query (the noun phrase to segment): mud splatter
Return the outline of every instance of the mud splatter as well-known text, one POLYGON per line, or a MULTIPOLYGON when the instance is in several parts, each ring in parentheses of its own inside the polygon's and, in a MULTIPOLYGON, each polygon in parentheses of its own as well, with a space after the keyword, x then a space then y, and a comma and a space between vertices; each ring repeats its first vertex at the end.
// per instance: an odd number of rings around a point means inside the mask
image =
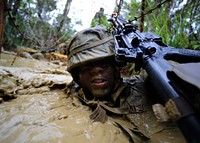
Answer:
POLYGON ((72 79, 70 75, 66 71, 66 67, 46 62, 33 59, 17 58, 12 68, 9 63, 12 61, 13 55, 2 55, 2 59, 0 59, 0 99, 3 99, 0 103, 0 143, 24 143, 29 142, 40 143, 45 142, 58 143, 75 143, 79 142, 90 143, 125 143, 130 141, 125 134, 109 120, 105 123, 92 122, 89 118, 91 112, 89 108, 83 105, 77 100, 68 97, 63 90, 72 79))

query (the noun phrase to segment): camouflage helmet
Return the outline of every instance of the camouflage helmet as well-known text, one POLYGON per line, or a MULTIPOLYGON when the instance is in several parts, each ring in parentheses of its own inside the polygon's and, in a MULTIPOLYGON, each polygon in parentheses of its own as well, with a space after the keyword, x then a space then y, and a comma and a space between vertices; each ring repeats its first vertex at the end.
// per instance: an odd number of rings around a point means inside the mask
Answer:
POLYGON ((77 33, 72 39, 68 46, 67 53, 68 57, 67 68, 68 71, 71 71, 77 67, 94 61, 100 60, 111 57, 114 57, 114 48, 113 39, 111 35, 106 28, 106 27, 101 25, 93 28, 89 28, 77 33))

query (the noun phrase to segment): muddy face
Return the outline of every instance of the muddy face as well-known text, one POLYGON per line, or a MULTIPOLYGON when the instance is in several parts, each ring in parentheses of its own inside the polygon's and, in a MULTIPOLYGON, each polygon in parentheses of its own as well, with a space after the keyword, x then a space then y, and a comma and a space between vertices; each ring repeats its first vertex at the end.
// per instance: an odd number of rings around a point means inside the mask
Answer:
POLYGON ((114 75, 115 70, 114 66, 108 61, 100 61, 98 62, 93 62, 89 64, 86 65, 80 69, 80 73, 79 77, 80 79, 80 83, 83 89, 91 94, 95 97, 102 98, 110 95, 114 87, 115 83, 115 73, 114 75))

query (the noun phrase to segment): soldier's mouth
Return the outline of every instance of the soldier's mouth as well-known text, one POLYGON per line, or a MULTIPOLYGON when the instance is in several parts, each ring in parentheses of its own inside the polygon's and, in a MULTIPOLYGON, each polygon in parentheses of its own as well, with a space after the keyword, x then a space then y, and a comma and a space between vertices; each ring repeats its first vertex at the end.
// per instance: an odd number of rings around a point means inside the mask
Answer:
POLYGON ((96 78, 92 80, 92 84, 93 84, 97 86, 101 86, 105 84, 107 80, 106 80, 102 78, 96 78))
POLYGON ((106 80, 98 79, 96 80, 94 80, 93 83, 101 83, 105 81, 106 80))

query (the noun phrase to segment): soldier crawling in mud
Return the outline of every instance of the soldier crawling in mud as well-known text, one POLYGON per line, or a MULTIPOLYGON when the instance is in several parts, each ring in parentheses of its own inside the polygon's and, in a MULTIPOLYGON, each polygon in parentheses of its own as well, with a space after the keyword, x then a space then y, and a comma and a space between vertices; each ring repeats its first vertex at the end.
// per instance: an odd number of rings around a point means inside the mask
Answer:
POLYGON ((151 106, 151 101, 147 99, 146 80, 146 74, 136 75, 129 79, 123 79, 120 74, 120 69, 123 65, 115 61, 113 39, 109 32, 102 26, 98 26, 98 27, 86 29, 77 33, 71 41, 68 47, 67 52, 69 60, 68 61, 68 70, 71 74, 73 78, 73 82, 68 87, 67 94, 72 97, 78 97, 83 104, 90 106, 93 112, 90 116, 91 120, 104 123, 108 120, 111 120, 125 132, 129 135, 131 142, 170 142, 182 143, 186 142, 179 129, 173 123, 162 123, 157 121, 151 106))

